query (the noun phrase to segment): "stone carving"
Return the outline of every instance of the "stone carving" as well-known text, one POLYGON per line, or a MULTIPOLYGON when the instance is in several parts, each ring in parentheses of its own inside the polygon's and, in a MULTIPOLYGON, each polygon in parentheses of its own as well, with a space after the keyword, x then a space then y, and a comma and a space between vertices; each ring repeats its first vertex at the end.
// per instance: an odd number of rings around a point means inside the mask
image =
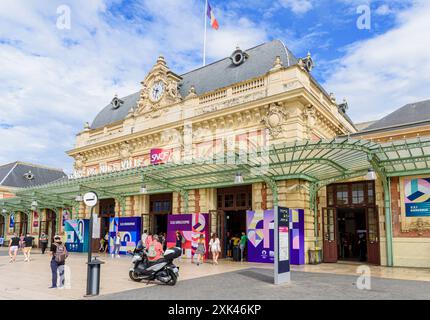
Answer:
POLYGON ((271 71, 275 71, 282 68, 283 66, 282 60, 281 60, 280 56, 277 56, 275 59, 273 66, 271 70, 271 71))
POLYGON ((313 129, 316 123, 316 110, 314 106, 312 105, 307 105, 303 111, 303 118, 305 123, 306 131, 307 135, 309 140, 312 132, 312 127, 313 129))
POLYGON ((197 97, 196 90, 194 86, 192 85, 189 90, 188 92, 188 96, 187 94, 186 99, 191 98, 197 97))
POLYGON ((128 142, 122 142, 119 149, 119 155, 121 159, 122 160, 126 160, 130 158, 131 154, 132 148, 129 144, 128 142))
POLYGON ((430 231, 430 223, 425 221, 421 218, 419 218, 414 222, 409 224, 407 228, 408 229, 407 232, 415 231, 418 235, 419 236, 423 236, 424 234, 424 232, 430 231))
POLYGON ((263 117, 261 121, 269 130, 270 135, 275 138, 282 134, 285 130, 285 124, 288 114, 283 108, 283 105, 280 103, 271 103, 269 107, 267 114, 263 117))
POLYGON ((74 167, 76 170, 79 170, 83 168, 87 160, 87 159, 83 154, 79 153, 79 154, 75 156, 75 160, 74 167))
POLYGON ((144 115, 144 118, 155 118, 160 117, 163 113, 167 111, 167 106, 181 101, 181 97, 178 88, 179 83, 182 78, 171 71, 167 66, 164 57, 160 56, 156 63, 143 81, 141 82, 142 86, 140 93, 140 98, 134 111, 134 115, 144 115), (158 95, 156 99, 150 99, 152 90, 154 90, 154 86, 157 91, 158 95))

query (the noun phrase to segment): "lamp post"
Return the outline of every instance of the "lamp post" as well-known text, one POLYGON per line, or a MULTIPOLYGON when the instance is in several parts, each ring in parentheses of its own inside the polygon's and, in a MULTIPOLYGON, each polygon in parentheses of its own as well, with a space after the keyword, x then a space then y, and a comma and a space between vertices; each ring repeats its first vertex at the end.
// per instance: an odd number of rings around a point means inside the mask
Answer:
POLYGON ((93 231, 93 224, 94 220, 93 218, 94 208, 98 202, 98 195, 94 192, 88 192, 83 196, 83 200, 86 205, 91 208, 90 213, 90 220, 89 241, 87 269, 87 281, 86 296, 94 296, 99 294, 100 280, 100 265, 104 263, 96 258, 92 261, 92 253, 93 231))

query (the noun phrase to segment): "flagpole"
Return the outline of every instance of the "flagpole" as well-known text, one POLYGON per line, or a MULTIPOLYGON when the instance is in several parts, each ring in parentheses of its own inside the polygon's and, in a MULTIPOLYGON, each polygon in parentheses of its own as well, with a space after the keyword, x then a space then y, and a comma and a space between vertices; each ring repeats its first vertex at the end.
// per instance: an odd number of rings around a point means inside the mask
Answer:
POLYGON ((205 0, 204 18, 204 40, 203 57, 203 66, 205 66, 206 62, 205 56, 206 54, 206 43, 207 25, 207 12, 208 0, 205 0))

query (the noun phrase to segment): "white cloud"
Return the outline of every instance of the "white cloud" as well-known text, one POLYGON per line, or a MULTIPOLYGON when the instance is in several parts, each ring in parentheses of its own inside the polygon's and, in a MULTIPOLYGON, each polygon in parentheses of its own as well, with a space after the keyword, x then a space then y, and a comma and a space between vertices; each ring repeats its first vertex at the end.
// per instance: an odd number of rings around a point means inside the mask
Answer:
POLYGON ((388 4, 384 4, 380 6, 375 10, 375 14, 383 16, 388 15, 392 13, 393 13, 393 11, 388 4))
POLYGON ((326 89, 335 92, 338 98, 347 97, 350 107, 349 113, 355 121, 362 121, 378 119, 399 107, 405 104, 430 98, 430 39, 426 33, 430 28, 430 1, 423 0, 416 3, 415 7, 397 14, 397 26, 384 34, 375 37, 371 39, 355 43, 347 48, 345 56, 337 61, 337 65, 334 69, 324 85, 326 89))
POLYGON ((301 14, 305 13, 309 11, 313 8, 313 4, 311 0, 280 0, 279 2, 283 7, 291 9, 295 14, 301 14))
MULTIPOLYGON (((202 58, 203 34, 203 1, 199 7, 194 0, 165 0, 161 1, 143 0, 127 3, 120 0, 77 0, 69 3, 71 10, 71 30, 56 29, 57 9, 65 1, 1 0, 0 5, 0 92, 3 102, 0 112, 0 136, 2 140, 2 149, 0 153, 0 163, 18 160, 38 162, 70 170, 72 161, 64 152, 73 147, 76 133, 82 129, 85 121, 91 121, 116 93, 121 97, 139 90, 140 82, 161 53, 165 55, 168 65, 178 74, 200 66, 202 58), (111 9, 107 4, 127 8, 126 12, 111 9)), ((219 31, 208 29, 207 61, 212 61, 229 55, 237 45, 246 48, 256 45, 268 39, 268 33, 265 28, 220 7, 214 7, 216 15, 220 23, 219 31)))

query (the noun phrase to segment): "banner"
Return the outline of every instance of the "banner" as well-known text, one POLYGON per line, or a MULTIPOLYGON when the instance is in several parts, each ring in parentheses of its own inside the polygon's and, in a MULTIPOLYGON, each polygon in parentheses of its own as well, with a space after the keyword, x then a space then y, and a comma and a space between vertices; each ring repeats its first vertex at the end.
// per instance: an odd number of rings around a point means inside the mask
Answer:
POLYGON ((39 226, 39 216, 37 212, 35 210, 33 213, 33 227, 36 228, 39 226))
POLYGON ((150 150, 150 161, 151 165, 160 164, 165 163, 169 161, 172 155, 172 150, 170 149, 156 148, 154 148, 150 150))
POLYGON ((73 252, 88 252, 89 244, 89 219, 76 219, 74 220, 66 220, 64 225, 64 229, 66 237, 65 245, 68 251, 73 252))
POLYGON ((185 243, 182 244, 182 247, 185 251, 185 256, 190 258, 194 255, 197 248, 197 243, 201 235, 205 236, 206 250, 205 259, 208 255, 208 244, 210 239, 209 226, 209 214, 203 213, 199 213, 197 214, 180 214, 168 215, 167 238, 167 246, 172 247, 176 246, 176 231, 179 231, 185 239, 185 243))
MULTIPOLYGON (((247 211, 247 226, 248 248, 248 262, 267 263, 274 263, 274 210, 260 210, 258 211, 247 211)), ((300 265, 305 263, 304 236, 304 209, 289 209, 292 222, 292 228, 290 231, 290 264, 300 265)))
POLYGON ((121 242, 120 253, 124 254, 128 251, 133 251, 141 237, 141 217, 116 217, 108 219, 110 220, 109 229, 109 249, 112 254, 114 247, 116 234, 119 233, 121 238, 121 242))
POLYGON ((62 217, 62 224, 63 228, 65 226, 65 222, 70 219, 70 214, 68 210, 64 209, 63 208, 62 217))
POLYGON ((10 217, 10 222, 9 226, 12 230, 14 228, 15 224, 15 218, 13 214, 11 214, 10 217))
POLYGON ((419 178, 415 179, 405 179, 404 182, 405 200, 404 198, 405 205, 405 209, 406 217, 430 217, 430 178, 419 178))

